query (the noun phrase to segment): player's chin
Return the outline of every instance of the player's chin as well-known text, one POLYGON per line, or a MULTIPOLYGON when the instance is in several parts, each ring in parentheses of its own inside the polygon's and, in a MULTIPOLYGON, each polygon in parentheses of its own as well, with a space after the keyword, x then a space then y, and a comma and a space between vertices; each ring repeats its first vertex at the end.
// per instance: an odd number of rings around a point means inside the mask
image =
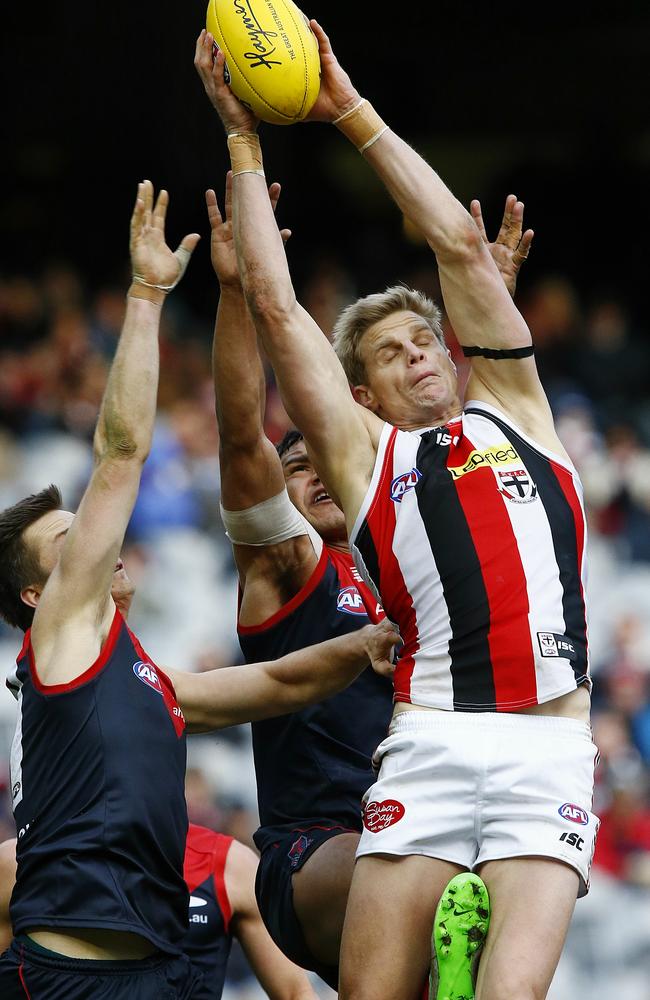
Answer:
POLYGON ((309 519, 311 524, 322 534, 326 530, 336 529, 340 527, 345 528, 345 522, 344 515, 331 499, 327 499, 315 504, 311 505, 309 512, 309 519))

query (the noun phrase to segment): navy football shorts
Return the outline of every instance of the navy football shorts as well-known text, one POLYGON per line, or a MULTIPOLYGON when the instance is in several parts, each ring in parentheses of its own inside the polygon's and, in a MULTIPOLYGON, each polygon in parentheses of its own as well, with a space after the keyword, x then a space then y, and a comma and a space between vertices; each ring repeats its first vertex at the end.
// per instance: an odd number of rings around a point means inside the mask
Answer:
POLYGON ((201 980, 201 974, 193 970, 187 957, 157 953, 150 958, 134 961, 110 961, 80 960, 66 957, 36 946, 24 935, 20 935, 0 957, 0 997, 4 1000, 103 1000, 191 1000, 201 980))
POLYGON ((256 878, 256 896, 261 915, 271 937, 286 957, 303 968, 315 972, 336 991, 338 984, 338 967, 322 965, 311 953, 305 941, 293 904, 292 877, 321 845, 333 837, 350 831, 339 826, 329 829, 310 829, 289 831, 285 837, 265 849, 261 855, 256 878))

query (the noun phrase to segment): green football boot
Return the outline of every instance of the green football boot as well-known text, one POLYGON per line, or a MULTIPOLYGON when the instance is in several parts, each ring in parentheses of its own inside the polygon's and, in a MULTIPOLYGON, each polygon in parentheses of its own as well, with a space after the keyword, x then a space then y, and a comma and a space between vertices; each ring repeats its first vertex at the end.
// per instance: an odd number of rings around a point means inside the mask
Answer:
POLYGON ((468 872, 457 875, 448 884, 441 897, 435 915, 432 942, 435 958, 432 963, 429 996, 430 1000, 471 1000, 475 997, 474 976, 479 954, 487 935, 490 917, 490 906, 488 892, 483 882, 477 875, 468 872))

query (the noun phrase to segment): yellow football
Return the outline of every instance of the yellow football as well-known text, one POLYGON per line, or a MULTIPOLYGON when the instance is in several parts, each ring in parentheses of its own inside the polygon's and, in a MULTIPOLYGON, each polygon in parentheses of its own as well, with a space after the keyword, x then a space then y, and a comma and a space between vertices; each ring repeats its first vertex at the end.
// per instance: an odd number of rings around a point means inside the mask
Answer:
POLYGON ((226 65, 226 79, 236 96, 262 120, 277 124, 290 124, 304 118, 316 100, 320 85, 320 63, 317 41, 304 14, 291 0, 209 0, 207 12, 207 28, 224 54, 226 65))

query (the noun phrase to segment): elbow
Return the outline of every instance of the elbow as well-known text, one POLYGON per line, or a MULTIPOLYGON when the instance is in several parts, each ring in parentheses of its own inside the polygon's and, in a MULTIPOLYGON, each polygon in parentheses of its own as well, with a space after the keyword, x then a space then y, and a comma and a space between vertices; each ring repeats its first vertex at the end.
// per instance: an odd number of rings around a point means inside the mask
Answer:
POLYGON ((469 264, 478 259, 484 250, 485 246, 480 232, 473 218, 463 210, 453 225, 448 228, 433 248, 439 261, 460 264, 469 264))
POLYGON ((297 304, 295 294, 292 287, 282 289, 274 288, 266 286, 247 288, 246 293, 247 304, 258 332, 271 331, 284 328, 289 322, 297 304))
POLYGON ((93 447, 94 460, 96 465, 100 465, 110 462, 125 462, 143 465, 149 455, 150 447, 150 441, 145 442, 139 441, 136 435, 127 426, 106 428, 98 427, 94 436, 93 447))

